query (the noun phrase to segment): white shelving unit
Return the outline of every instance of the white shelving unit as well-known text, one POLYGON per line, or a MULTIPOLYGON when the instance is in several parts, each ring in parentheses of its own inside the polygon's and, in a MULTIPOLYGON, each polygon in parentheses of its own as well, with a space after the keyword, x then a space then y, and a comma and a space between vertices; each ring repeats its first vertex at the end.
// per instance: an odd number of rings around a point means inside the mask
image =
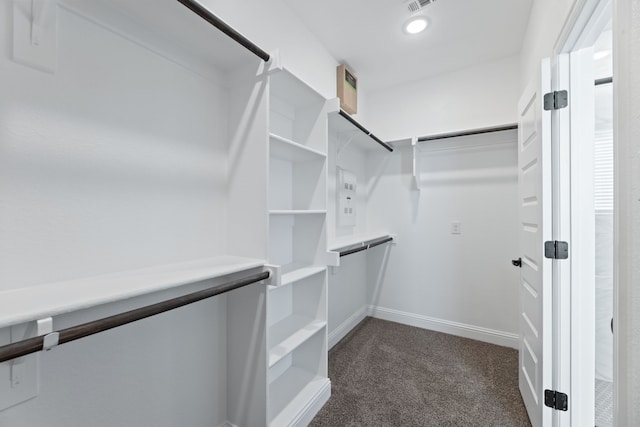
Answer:
POLYGON ((327 362, 327 277, 326 269, 327 145, 326 99, 283 68, 270 74, 269 101, 269 190, 268 194, 269 218, 268 261, 278 272, 267 292, 268 425, 275 426, 306 425, 328 399, 330 395, 327 362))

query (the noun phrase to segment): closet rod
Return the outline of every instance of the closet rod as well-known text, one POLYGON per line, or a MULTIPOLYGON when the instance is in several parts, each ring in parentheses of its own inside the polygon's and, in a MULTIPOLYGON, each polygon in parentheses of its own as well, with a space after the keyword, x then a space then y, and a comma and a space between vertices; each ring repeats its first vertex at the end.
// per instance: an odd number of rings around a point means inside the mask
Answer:
POLYGON ((348 114, 341 109, 340 108, 339 114, 368 136, 390 152, 393 152, 393 148, 387 144, 382 141, 364 127, 354 119, 348 114))
POLYGON ((605 84, 613 83, 613 77, 606 77, 604 78, 596 79, 594 83, 595 83, 595 86, 597 86, 605 84))
POLYGON ((264 280, 269 278, 270 272, 263 272, 232 281, 210 288, 181 296, 150 305, 89 322, 71 327, 58 331, 9 344, 0 347, 0 363, 6 361, 33 353, 98 333, 152 316, 187 305, 239 288, 264 280))
POLYGON ((198 1, 194 0, 177 0, 198 15, 206 21, 217 28, 231 38, 262 59, 263 61, 268 62, 270 58, 269 54, 267 53, 212 13, 201 5, 198 1))
POLYGON ((367 244, 356 248, 345 250, 340 252, 339 255, 341 257, 362 251, 366 250, 385 243, 392 241, 394 239, 391 237, 385 237, 387 238, 382 238, 371 242, 367 244))
POLYGON ((518 124, 511 124, 502 126, 490 127, 458 132, 447 133, 430 136, 419 137, 417 141, 422 142, 431 141, 456 137, 467 136, 482 134, 510 130, 514 130, 518 128, 518 124))

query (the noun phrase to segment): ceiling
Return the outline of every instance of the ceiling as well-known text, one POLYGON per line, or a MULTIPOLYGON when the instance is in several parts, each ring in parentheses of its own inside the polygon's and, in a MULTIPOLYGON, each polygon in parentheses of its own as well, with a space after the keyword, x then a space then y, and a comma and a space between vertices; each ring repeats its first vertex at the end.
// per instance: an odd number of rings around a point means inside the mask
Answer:
POLYGON ((368 90, 380 89, 404 82, 417 80, 438 74, 501 58, 519 53, 529 17, 532 0, 438 0, 416 12, 427 17, 431 24, 424 32, 417 35, 404 34, 402 27, 411 15, 408 9, 406 0, 284 0, 338 61, 349 65, 358 77, 362 87, 368 90))

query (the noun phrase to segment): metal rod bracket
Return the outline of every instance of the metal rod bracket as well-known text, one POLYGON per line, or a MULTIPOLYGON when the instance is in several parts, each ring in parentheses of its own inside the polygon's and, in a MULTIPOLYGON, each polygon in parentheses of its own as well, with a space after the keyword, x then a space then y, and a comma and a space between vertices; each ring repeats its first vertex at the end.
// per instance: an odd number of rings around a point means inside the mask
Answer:
POLYGON ((37 320, 37 334, 38 336, 42 335, 46 335, 52 332, 53 330, 53 324, 52 317, 48 317, 46 318, 37 320))
POLYGON ((43 343, 43 349, 44 351, 48 351, 54 347, 58 346, 59 342, 59 332, 53 332, 44 336, 43 343))

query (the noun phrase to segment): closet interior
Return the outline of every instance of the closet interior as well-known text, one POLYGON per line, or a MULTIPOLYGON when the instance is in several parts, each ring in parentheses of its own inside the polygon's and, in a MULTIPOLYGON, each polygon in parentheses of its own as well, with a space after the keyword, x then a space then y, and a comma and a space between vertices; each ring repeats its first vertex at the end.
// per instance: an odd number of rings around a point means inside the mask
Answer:
POLYGON ((429 145, 417 139, 388 142, 340 108, 339 98, 328 98, 297 74, 285 55, 261 49, 194 0, 13 0, 0 6, 0 22, 10 22, 10 55, 0 58, 0 75, 5 83, 0 98, 0 377, 10 379, 0 385, 0 425, 128 425, 305 426, 331 397, 328 351, 368 315, 509 346, 518 338, 505 324, 513 306, 498 314, 489 300, 495 289, 512 301, 512 291, 497 288, 515 279, 508 261, 515 251, 510 236, 486 237, 517 216, 507 199, 516 197, 515 133, 508 130, 478 140, 488 148, 476 157, 476 139, 429 145), (458 250, 486 243, 497 258, 485 263, 475 252, 458 250), (473 233, 451 236, 450 219, 460 219, 473 233), (482 274, 492 289, 477 286, 465 271, 482 274), (79 408, 51 423, 52 408, 79 408), (474 217, 456 216, 492 204, 498 211, 483 209, 474 217), (423 280, 425 270, 432 277, 436 287, 423 280), (433 251, 445 254, 441 263, 433 251))
MULTIPOLYGON (((348 143, 389 147, 325 98, 269 55, 193 0, 87 1, 66 0, 42 5, 19 1, 2 9, 3 20, 13 20, 14 57, 2 62, 2 73, 9 85, 0 104, 2 137, 9 141, 2 157, 2 197, 7 203, 2 215, 2 258, 2 287, 0 294, 1 365, 16 382, 1 391, 3 409, 33 398, 54 379, 38 379, 37 369, 52 369, 47 358, 52 354, 63 355, 52 366, 78 363, 71 341, 117 327, 112 336, 131 344, 147 333, 147 347, 123 351, 137 361, 162 353, 161 369, 174 370, 173 360, 203 338, 210 342, 196 359, 209 359, 208 384, 191 387, 200 369, 183 367, 185 380, 175 386, 196 404, 208 398, 216 422, 237 425, 306 425, 331 395, 327 371, 327 266, 340 264, 332 228, 334 203, 328 201, 329 135, 348 138, 348 143), (186 294, 216 297, 164 315, 158 304, 169 310, 186 303, 186 294), (165 316, 172 320, 165 341, 151 345, 165 316), (30 30, 35 19, 43 19, 43 31, 36 44, 30 30), (193 311, 205 321, 192 325, 184 310, 193 311), (169 342, 186 333, 193 338, 176 342, 178 349, 169 342)), ((37 425, 44 415, 35 402, 29 418, 37 425)), ((144 408, 121 414, 126 423, 142 415, 144 408)), ((146 403, 157 405, 164 398, 150 396, 146 403)), ((83 348, 93 342, 87 338, 75 344, 83 348)), ((348 242, 370 245, 370 238, 348 242)), ((105 348, 101 359, 108 360, 111 349, 105 348)))

